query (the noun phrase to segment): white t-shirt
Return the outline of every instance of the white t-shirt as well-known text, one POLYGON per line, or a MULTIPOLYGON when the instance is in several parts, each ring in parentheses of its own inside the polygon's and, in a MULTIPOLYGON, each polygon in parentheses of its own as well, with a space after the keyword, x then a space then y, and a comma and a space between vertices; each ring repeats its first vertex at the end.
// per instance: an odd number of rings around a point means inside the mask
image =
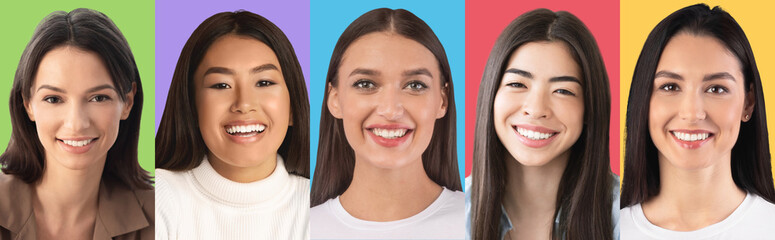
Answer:
POLYGON ((338 197, 327 201, 320 205, 313 207, 310 211, 310 223, 311 239, 463 239, 465 232, 464 193, 459 191, 452 191, 444 188, 439 197, 428 207, 419 213, 408 218, 394 221, 384 222, 367 221, 355 218, 346 211, 341 204, 338 197))
POLYGON ((620 219, 621 235, 621 239, 625 240, 656 239, 700 240, 721 239, 775 239, 775 205, 754 194, 748 193, 743 202, 736 208, 734 212, 725 219, 720 222, 711 225, 701 229, 685 232, 668 230, 655 225, 648 221, 644 214, 640 204, 635 205, 622 209, 620 219))
POLYGON ((206 158, 195 168, 188 171, 176 172, 160 169, 156 169, 156 203, 155 212, 156 216, 155 229, 156 239, 272 239, 309 239, 308 223, 309 217, 309 179, 300 176, 288 174, 282 159, 278 154, 276 168, 267 178, 251 183, 237 183, 225 178, 216 172, 206 158))

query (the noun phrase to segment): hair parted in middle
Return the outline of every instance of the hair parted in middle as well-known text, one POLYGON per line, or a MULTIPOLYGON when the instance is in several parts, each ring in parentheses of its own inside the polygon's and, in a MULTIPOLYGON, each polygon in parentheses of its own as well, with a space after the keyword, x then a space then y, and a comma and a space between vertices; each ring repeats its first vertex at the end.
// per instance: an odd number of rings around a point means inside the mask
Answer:
POLYGON ((326 86, 321 114, 319 146, 317 156, 316 173, 313 179, 311 190, 311 206, 313 207, 342 194, 349 186, 352 180, 355 162, 355 153, 345 137, 342 120, 334 118, 327 105, 330 86, 337 87, 337 75, 344 53, 351 44, 360 37, 373 32, 388 32, 395 33, 420 43, 432 53, 438 62, 441 75, 441 85, 447 93, 448 103, 446 116, 436 120, 431 141, 428 147, 422 155, 423 166, 428 177, 436 183, 454 191, 462 191, 458 170, 456 140, 456 121, 453 85, 449 63, 443 46, 430 27, 421 19, 409 11, 402 9, 395 9, 381 8, 372 10, 362 15, 352 22, 344 31, 335 45, 326 77, 326 86))

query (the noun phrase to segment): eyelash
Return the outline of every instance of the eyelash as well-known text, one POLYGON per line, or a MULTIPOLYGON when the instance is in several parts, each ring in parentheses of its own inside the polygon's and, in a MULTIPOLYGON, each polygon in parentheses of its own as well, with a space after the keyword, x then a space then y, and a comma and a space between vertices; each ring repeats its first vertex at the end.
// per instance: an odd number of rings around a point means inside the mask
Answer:
MULTIPOLYGON (((725 94, 729 92, 730 91, 726 88, 722 86, 718 85, 713 85, 707 88, 704 92, 708 93, 719 94, 725 94)), ((665 91, 671 92, 676 91, 680 91, 680 88, 674 83, 667 83, 659 87, 660 90, 665 91), (667 88, 672 88, 670 89, 667 88)))
POLYGON ((47 96, 43 98, 43 101, 53 104, 57 104, 62 102, 62 99, 60 97, 56 96, 47 96))
POLYGON ((420 81, 415 80, 408 83, 405 87, 406 88, 410 89, 410 90, 418 92, 426 90, 428 87, 426 84, 420 81))
POLYGON ((370 90, 376 88, 376 84, 373 82, 369 80, 363 79, 359 79, 361 80, 357 80, 352 86, 357 89, 360 90, 370 90))
MULTIPOLYGON (((560 94, 572 96, 576 96, 576 94, 569 90, 565 89, 558 89, 553 92, 556 92, 560 94)), ((517 82, 512 82, 514 83, 509 83, 505 85, 507 86, 517 88, 527 88, 524 84, 517 82)))
POLYGON ((208 88, 219 89, 230 89, 231 87, 231 86, 225 83, 217 83, 212 85, 208 88))
MULTIPOLYGON (((106 95, 96 95, 87 100, 90 102, 103 102, 112 100, 112 98, 106 95)), ((63 102, 60 96, 47 96, 43 98, 43 102, 44 101, 51 104, 58 104, 63 102)))
POLYGON ((105 95, 97 95, 88 100, 91 102, 103 102, 107 101, 112 100, 109 96, 105 95), (97 98, 101 98, 103 100, 97 100, 97 98))

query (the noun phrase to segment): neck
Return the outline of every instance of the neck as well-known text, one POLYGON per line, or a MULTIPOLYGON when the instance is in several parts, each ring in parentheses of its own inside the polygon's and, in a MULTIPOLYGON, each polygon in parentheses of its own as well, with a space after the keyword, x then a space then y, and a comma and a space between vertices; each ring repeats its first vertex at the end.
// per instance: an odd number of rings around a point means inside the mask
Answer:
POLYGON ((660 153, 659 157, 660 171, 660 191, 658 195, 642 204, 643 210, 649 220, 656 225, 673 230, 695 230, 719 222, 729 216, 742 202, 745 198, 746 192, 738 188, 732 179, 730 159, 731 153, 725 155, 716 160, 717 164, 699 169, 686 170, 674 166, 660 153))
POLYGON ((503 205, 512 220, 534 217, 536 216, 549 217, 549 221, 554 221, 553 217, 556 207, 556 201, 560 182, 570 154, 566 152, 542 166, 526 166, 521 164, 510 155, 506 160, 507 179, 506 188, 503 201, 503 205))
POLYGON ((50 159, 46 159, 46 167, 42 176, 38 183, 34 187, 33 208, 36 220, 47 228, 49 232, 60 232, 70 227, 91 221, 91 225, 96 216, 98 205, 98 193, 105 161, 99 161, 92 167, 77 170, 69 169, 58 164, 56 160, 50 159))
POLYGON ((272 174, 276 166, 277 157, 277 153, 271 154, 265 159, 256 165, 244 167, 233 165, 222 160, 213 154, 208 152, 207 156, 210 163, 214 170, 220 175, 229 180, 240 183, 248 183, 261 180, 272 174))
POLYGON ((368 160, 356 158, 353 178, 348 188, 340 197, 341 204, 351 215, 357 218, 370 221, 393 221, 408 218, 424 210, 435 201, 442 192, 442 188, 428 177, 423 167, 422 159, 418 159, 406 166, 395 169, 385 169, 370 164, 368 160))

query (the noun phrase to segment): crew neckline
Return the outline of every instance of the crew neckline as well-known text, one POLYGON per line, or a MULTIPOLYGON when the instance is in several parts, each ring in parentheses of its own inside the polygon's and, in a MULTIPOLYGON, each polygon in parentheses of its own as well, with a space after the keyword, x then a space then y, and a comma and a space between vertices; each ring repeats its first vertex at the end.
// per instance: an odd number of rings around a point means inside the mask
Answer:
POLYGON ((340 196, 330 200, 329 201, 328 207, 335 217, 345 225, 355 229, 378 231, 384 231, 396 229, 404 226, 422 221, 427 218, 432 216, 437 212, 444 207, 448 199, 452 198, 453 193, 454 192, 442 186, 442 192, 430 205, 420 212, 407 218, 391 221, 382 222, 365 220, 357 218, 351 215, 345 210, 340 201, 340 196))
POLYGON ((209 197, 218 202, 237 207, 246 207, 270 201, 272 202, 277 201, 284 196, 290 193, 288 186, 291 178, 286 170, 282 157, 278 154, 276 158, 276 167, 270 175, 263 179, 254 182, 246 183, 241 183, 232 181, 222 176, 214 170, 207 157, 205 156, 201 164, 189 172, 190 176, 193 178, 195 187, 209 197))
POLYGON ((731 214, 721 221, 699 229, 691 231, 676 231, 663 228, 654 224, 647 219, 643 210, 641 204, 637 204, 632 207, 632 219, 636 227, 640 229, 643 232, 656 238, 679 239, 698 239, 711 237, 727 231, 743 220, 744 216, 753 205, 758 197, 756 194, 747 193, 745 198, 743 201, 731 214))

